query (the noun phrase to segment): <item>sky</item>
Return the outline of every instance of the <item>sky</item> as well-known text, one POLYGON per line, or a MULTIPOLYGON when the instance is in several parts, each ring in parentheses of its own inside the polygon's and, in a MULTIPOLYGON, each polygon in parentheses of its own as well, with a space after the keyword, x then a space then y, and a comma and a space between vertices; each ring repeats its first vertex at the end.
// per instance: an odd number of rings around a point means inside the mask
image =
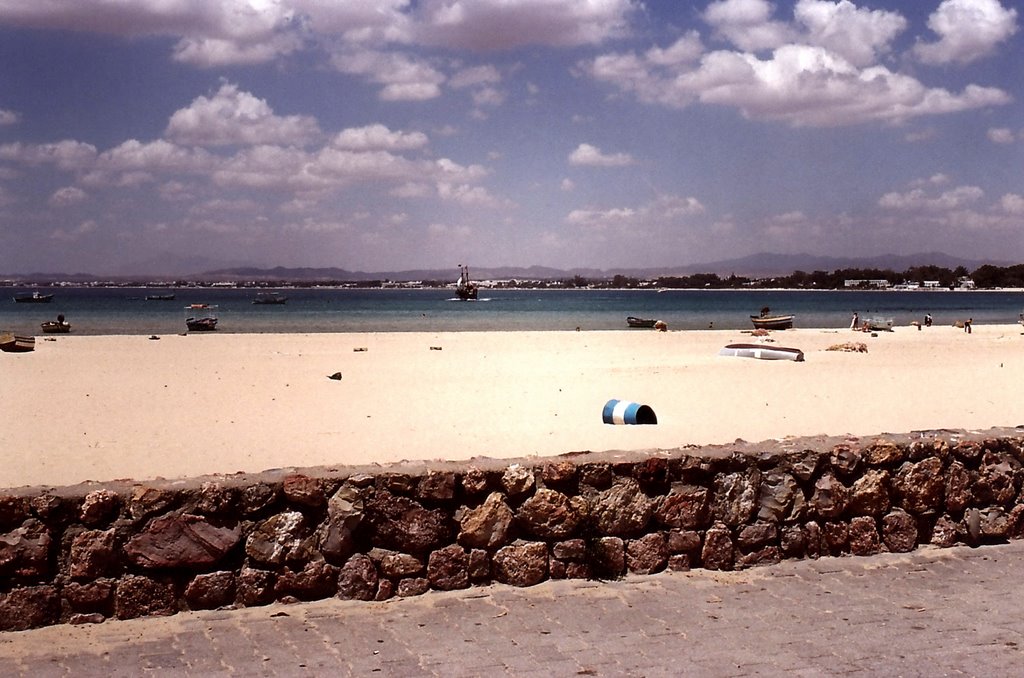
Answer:
POLYGON ((699 264, 764 252, 852 257, 939 251, 977 261, 1024 262, 1024 16, 1010 0, 712 0, 0 0, 0 274, 51 272, 106 274, 186 273, 224 266, 337 267, 359 272, 504 266, 611 269, 699 264))

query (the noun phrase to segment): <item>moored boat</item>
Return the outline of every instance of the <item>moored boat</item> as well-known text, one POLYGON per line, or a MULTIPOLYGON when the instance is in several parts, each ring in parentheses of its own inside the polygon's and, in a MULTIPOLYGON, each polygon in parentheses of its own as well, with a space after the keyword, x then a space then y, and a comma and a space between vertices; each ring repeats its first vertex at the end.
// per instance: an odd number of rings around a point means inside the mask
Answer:
POLYGON ((739 343, 727 345, 718 352, 720 356, 746 357, 767 360, 790 360, 798 362, 804 361, 804 354, 800 349, 777 346, 770 346, 763 344, 754 344, 739 343))
POLYGON ((751 315, 750 319, 756 329, 777 330, 790 329, 793 325, 794 315, 772 315, 769 307, 764 307, 758 316, 751 315))
POLYGON ((34 292, 17 294, 14 298, 15 303, 50 303, 55 295, 51 294, 43 294, 35 290, 34 292))
POLYGON ((646 319, 632 316, 628 316, 626 319, 628 326, 632 328, 653 328, 658 321, 655 319, 646 319))
POLYGON ((275 292, 268 292, 266 293, 258 293, 255 299, 251 302, 256 305, 279 305, 287 303, 287 297, 275 292))
POLYGON ((63 316, 59 316, 56 321, 49 321, 41 323, 41 328, 44 333, 52 334, 57 333, 69 333, 71 330, 71 324, 64 319, 63 316))
POLYGON ((211 331, 216 330, 218 319, 216 313, 217 306, 206 304, 192 304, 186 307, 186 312, 188 316, 186 319, 186 326, 189 331, 211 331))
POLYGON ((147 301, 173 301, 175 298, 175 294, 172 293, 168 294, 157 294, 147 295, 146 298, 147 301))

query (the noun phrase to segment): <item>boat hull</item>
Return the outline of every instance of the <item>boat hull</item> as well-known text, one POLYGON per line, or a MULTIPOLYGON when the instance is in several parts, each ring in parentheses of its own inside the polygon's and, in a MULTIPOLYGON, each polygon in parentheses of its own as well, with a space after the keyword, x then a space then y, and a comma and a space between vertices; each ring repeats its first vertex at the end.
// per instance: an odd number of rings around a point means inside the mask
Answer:
POLYGON ((37 294, 28 294, 18 295, 13 298, 16 303, 50 303, 55 295, 51 294, 46 295, 35 293, 37 294))
POLYGON ((71 324, 67 322, 51 321, 41 323, 41 328, 44 333, 54 334, 55 333, 69 333, 71 329, 71 324))
POLYGON ((0 351, 14 353, 30 352, 34 350, 35 346, 35 338, 33 337, 9 334, 4 334, 0 336, 0 351))
POLYGON ((744 357, 765 360, 787 360, 799 362, 804 361, 804 355, 802 351, 796 348, 769 346, 762 344, 729 344, 719 351, 720 356, 744 357))
POLYGON ((626 320, 629 327, 634 328, 653 328, 658 320, 652 319, 646 319, 630 316, 626 320))
POLYGON ((766 317, 760 316, 750 316, 751 321, 756 329, 779 330, 792 328, 793 324, 794 316, 788 315, 786 316, 770 316, 766 317))

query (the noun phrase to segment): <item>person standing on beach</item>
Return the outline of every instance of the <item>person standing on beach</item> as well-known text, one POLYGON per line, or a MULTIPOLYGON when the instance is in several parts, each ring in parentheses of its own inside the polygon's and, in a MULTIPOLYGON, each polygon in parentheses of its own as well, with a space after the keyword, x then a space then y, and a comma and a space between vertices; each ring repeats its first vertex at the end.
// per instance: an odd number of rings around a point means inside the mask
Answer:
POLYGON ((852 318, 850 329, 854 330, 858 329, 859 317, 858 312, 854 312, 852 318))
POLYGON ((927 328, 928 327, 932 326, 932 317, 930 313, 926 313, 925 317, 924 318, 924 324, 927 328))
POLYGON ((964 326, 965 332, 971 334, 972 330, 971 326, 973 321, 973 318, 969 318, 964 324, 964 326))

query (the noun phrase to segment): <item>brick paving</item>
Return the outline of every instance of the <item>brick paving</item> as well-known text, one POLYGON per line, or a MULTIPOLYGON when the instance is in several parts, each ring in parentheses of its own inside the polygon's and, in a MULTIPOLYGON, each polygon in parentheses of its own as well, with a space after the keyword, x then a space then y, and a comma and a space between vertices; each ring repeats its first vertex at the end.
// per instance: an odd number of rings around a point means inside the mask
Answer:
POLYGON ((0 635, 0 676, 403 676, 850 676, 1014 676, 1024 674, 1024 621, 1018 588, 1024 579, 1024 542, 980 548, 925 549, 912 553, 788 562, 739 572, 665 573, 610 582, 556 581, 525 589, 495 586, 374 603, 334 600, 103 623, 95 626, 60 626, 0 635))

